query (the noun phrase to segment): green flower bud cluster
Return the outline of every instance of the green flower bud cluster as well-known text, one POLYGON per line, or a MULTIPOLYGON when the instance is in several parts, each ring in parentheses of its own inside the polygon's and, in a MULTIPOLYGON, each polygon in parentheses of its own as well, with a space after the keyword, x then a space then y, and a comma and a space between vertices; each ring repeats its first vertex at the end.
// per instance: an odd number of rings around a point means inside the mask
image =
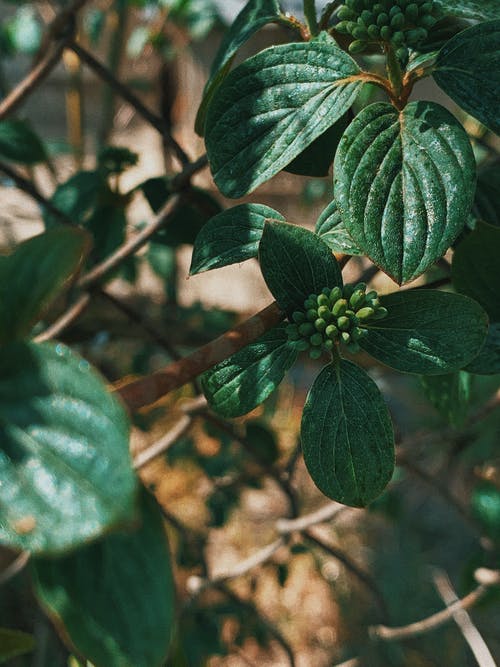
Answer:
POLYGON ((377 292, 373 291, 366 292, 366 283, 360 283, 356 285, 346 285, 343 289, 336 287, 332 289, 325 287, 319 295, 312 294, 304 301, 304 310, 294 312, 291 318, 292 322, 286 328, 288 338, 299 352, 309 350, 310 357, 316 359, 320 357, 324 351, 331 351, 340 343, 345 344, 350 353, 355 353, 360 350, 359 341, 369 333, 363 325, 371 321, 383 319, 387 314, 387 309, 380 305, 377 292))
POLYGON ((427 38, 428 32, 442 16, 437 3, 431 0, 345 0, 337 14, 340 21, 336 26, 336 30, 342 33, 351 35, 354 39, 349 46, 350 53, 360 53, 364 51, 370 42, 382 42, 391 43, 395 49, 397 57, 403 62, 408 62, 408 48, 416 46, 427 38))

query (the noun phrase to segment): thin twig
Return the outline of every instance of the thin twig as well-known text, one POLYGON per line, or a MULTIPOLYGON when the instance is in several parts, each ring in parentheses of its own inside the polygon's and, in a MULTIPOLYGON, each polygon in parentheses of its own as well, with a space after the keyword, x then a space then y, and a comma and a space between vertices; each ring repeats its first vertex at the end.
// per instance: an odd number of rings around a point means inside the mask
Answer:
MULTIPOLYGON (((480 667, 497 667, 495 662, 487 645, 471 618, 465 609, 459 608, 452 615, 464 638, 468 644, 479 666, 480 667)), ((460 600, 457 596, 446 573, 436 569, 433 575, 434 584, 444 603, 448 608, 460 600)))
POLYGON ((361 664, 359 659, 358 658, 354 658, 338 664, 333 667, 361 667, 361 664))
POLYGON ((133 460, 133 469, 139 470, 156 458, 168 451, 173 444, 187 433, 192 425, 194 418, 190 415, 183 415, 178 421, 172 429, 167 432, 165 436, 136 455, 133 460))
POLYGON ((283 535, 298 531, 303 531, 315 525, 329 521, 350 508, 335 502, 332 502, 319 509, 306 515, 293 519, 279 519, 276 523, 276 528, 279 533, 283 535))
POLYGON ((68 47, 91 69, 103 80, 111 87, 129 104, 152 126, 161 134, 166 144, 172 148, 182 165, 188 165, 190 161, 186 153, 168 131, 162 118, 154 113, 145 106, 129 88, 118 80, 110 70, 101 63, 90 53, 74 40, 69 43, 68 47))
POLYGON ((4 585, 14 577, 22 571, 29 561, 30 557, 30 552, 24 551, 17 556, 15 560, 8 565, 0 574, 0 586, 4 585))
POLYGON ((78 319, 90 303, 91 299, 89 293, 84 293, 73 303, 69 309, 65 311, 62 315, 45 330, 33 339, 38 343, 50 340, 57 337, 69 326, 78 319))

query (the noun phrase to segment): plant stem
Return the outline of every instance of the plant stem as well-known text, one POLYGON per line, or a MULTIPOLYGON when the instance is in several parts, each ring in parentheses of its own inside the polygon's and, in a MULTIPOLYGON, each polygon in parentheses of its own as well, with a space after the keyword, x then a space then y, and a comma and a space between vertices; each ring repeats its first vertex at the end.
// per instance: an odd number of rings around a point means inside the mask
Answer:
POLYGON ((386 55, 386 66, 389 80, 391 83, 395 96, 400 98, 403 87, 403 76, 400 64, 392 45, 388 44, 385 49, 386 55))
POLYGON ((317 19, 315 0, 304 0, 304 13, 306 21, 311 37, 318 35, 319 31, 319 27, 317 19))

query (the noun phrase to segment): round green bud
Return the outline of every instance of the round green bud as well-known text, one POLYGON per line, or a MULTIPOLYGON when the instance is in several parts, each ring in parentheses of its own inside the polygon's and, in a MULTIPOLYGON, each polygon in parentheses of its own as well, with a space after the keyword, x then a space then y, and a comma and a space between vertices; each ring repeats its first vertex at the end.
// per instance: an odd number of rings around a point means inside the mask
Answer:
POLYGON ((322 355, 322 350, 318 348, 312 348, 314 349, 310 349, 309 354, 310 358, 314 360, 315 360, 319 359, 322 355))
POLYGON ((315 308, 317 304, 316 299, 311 299, 313 298, 309 297, 304 301, 304 307, 306 311, 310 309, 315 308))
POLYGON ((380 305, 380 301, 377 296, 377 298, 368 299, 366 300, 366 304, 376 310, 380 305))
POLYGON ((356 310, 357 309, 363 305, 365 301, 365 295, 364 291, 360 290, 356 290, 350 298, 349 301, 349 305, 356 310))
POLYGON ((389 26, 385 25, 381 28, 380 32, 381 38, 386 41, 390 40, 392 36, 392 30, 389 26))
POLYGON ((351 332, 351 336, 354 341, 358 341, 365 337, 365 336, 368 332, 366 330, 359 327, 354 327, 351 332))
POLYGON ((314 326, 317 331, 321 332, 325 330, 327 326, 327 322, 322 318, 320 317, 314 322, 314 326))
POLYGON ((331 316, 330 310, 328 306, 320 306, 317 311, 320 318, 326 319, 330 319, 330 314, 331 316))
POLYGON ((417 21, 419 13, 417 3, 413 2, 406 7, 405 14, 407 20, 413 23, 417 21))
POLYGON ((399 6, 395 5, 393 6, 392 6, 389 12, 389 18, 391 19, 396 16, 402 14, 400 9, 399 6))
POLYGON ((380 320, 384 318, 385 318, 388 313, 388 310, 384 307, 379 307, 375 312, 373 316, 374 321, 375 320, 380 320))
POLYGON ((309 342, 314 346, 318 346, 322 345, 323 341, 323 337, 321 333, 315 333, 309 338, 309 342))
POLYGON ((348 343, 347 344, 347 349, 351 354, 355 354, 360 352, 361 349, 357 342, 352 341, 348 343))
POLYGON ((311 322, 318 318, 318 313, 316 308, 311 308, 313 309, 308 309, 306 313, 307 320, 308 320, 311 322))
POLYGON ((330 298, 333 303, 342 297, 342 291, 340 287, 335 287, 331 290, 330 294, 330 298))
POLYGON ((295 311, 292 315, 292 319, 298 324, 302 323, 306 321, 306 317, 304 313, 301 311, 295 311))
POLYGON ((315 330, 314 326, 311 322, 307 322, 300 325, 298 330, 299 330, 300 335, 304 336, 308 336, 312 334, 315 330))
POLYGON ((327 339, 324 343, 323 346, 327 351, 331 351, 333 350, 335 346, 335 342, 332 340, 331 339, 327 339))
POLYGON ((323 293, 317 297, 317 304, 320 306, 328 306, 329 304, 329 296, 328 296, 323 293))
POLYGON ((342 343, 343 342, 346 344, 351 342, 351 337, 349 333, 345 331, 341 334, 342 343))
POLYGON ((408 63, 409 57, 409 52, 407 48, 405 47, 399 47, 396 51, 396 55, 399 60, 402 64, 404 67, 408 63))
POLYGON ((419 21, 419 25, 424 28, 428 30, 432 29, 436 24, 438 20, 434 17, 430 15, 426 15, 422 17, 421 17, 419 21))
POLYGON ((296 350, 301 351, 305 351, 309 349, 309 342, 306 340, 302 339, 300 340, 293 343, 293 344, 296 350))
POLYGON ((431 14, 434 8, 434 3, 432 2, 425 2, 421 5, 420 10, 420 14, 431 14))
POLYGON ((367 32, 369 36, 369 37, 376 40, 380 37, 380 30, 378 26, 373 24, 369 26, 368 25, 367 32))
POLYGON ((361 291, 366 292, 366 290, 367 286, 365 282, 360 282, 354 285, 354 291, 361 291))
POLYGON ((426 39, 428 35, 427 31, 423 28, 415 28, 417 29, 410 30, 406 32, 406 40, 407 44, 411 45, 415 45, 426 39))
POLYGON ((357 324, 358 320, 357 316, 356 315, 353 310, 348 309, 345 314, 346 318, 347 316, 351 322, 357 324))
POLYGON ((375 311, 373 308, 369 307, 365 307, 359 310, 358 310, 356 314, 358 319, 361 321, 365 321, 373 317, 375 311))
POLYGON ((380 3, 375 3, 372 10, 375 14, 380 14, 380 13, 384 12, 384 6, 380 3))
POLYGON ((285 329, 286 333, 287 333, 288 339, 292 341, 297 340, 300 338, 300 333, 299 333, 297 325, 293 324, 289 324, 285 329))
POLYGON ((338 299, 335 303, 332 309, 332 313, 334 317, 338 317, 344 314, 347 309, 348 303, 346 299, 338 299))
POLYGON ((368 38, 368 34, 366 29, 367 28, 358 26, 353 30, 352 35, 358 40, 362 41, 367 39, 368 38))
POLYGON ((368 26, 372 24, 374 22, 375 18, 372 12, 371 12, 367 10, 363 10, 361 14, 361 17, 365 25, 368 26))
POLYGON ((342 331, 347 331, 351 326, 351 322, 349 318, 345 316, 342 316, 338 318, 337 323, 337 327, 342 331))
POLYGON ((328 298, 330 295, 330 288, 326 287, 324 288, 323 288, 321 293, 327 296, 328 298))
POLYGON ((378 293, 374 290, 372 290, 366 293, 366 299, 369 300, 373 299, 378 297, 378 293))
POLYGON ((380 27, 387 25, 389 21, 389 17, 387 13, 383 12, 378 15, 377 20, 377 25, 380 27))
POLYGON ((336 326, 334 325, 328 325, 325 331, 325 335, 332 340, 336 338, 338 334, 338 330, 336 326))
POLYGON ((400 30, 404 26, 405 22, 405 18, 403 14, 399 13, 392 17, 390 25, 396 30, 400 30))
POLYGON ((394 44, 398 45, 402 45, 405 41, 405 37, 403 32, 398 30, 393 35, 392 40, 394 44))
POLYGON ((345 21, 354 19, 356 16, 355 12, 347 6, 342 6, 339 10, 337 15, 341 21, 345 21))
POLYGON ((349 32, 349 25, 347 21, 341 21, 335 25, 335 30, 343 34, 348 34, 349 32))
POLYGON ((355 54, 363 52, 366 48, 367 47, 367 43, 366 41, 357 39, 350 44, 348 49, 350 53, 355 54))

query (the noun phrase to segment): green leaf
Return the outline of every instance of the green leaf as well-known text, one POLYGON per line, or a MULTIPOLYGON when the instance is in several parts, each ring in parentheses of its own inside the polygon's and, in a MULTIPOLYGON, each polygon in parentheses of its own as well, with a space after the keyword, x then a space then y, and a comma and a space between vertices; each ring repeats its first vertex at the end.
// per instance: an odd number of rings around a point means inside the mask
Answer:
POLYGON ((303 310, 305 300, 311 294, 319 294, 324 287, 342 286, 342 275, 338 264, 327 245, 314 233, 304 228, 289 224, 267 221, 259 247, 259 260, 263 276, 270 290, 281 309, 290 314, 295 310, 303 310))
POLYGON ((270 465, 276 462, 279 456, 279 449, 275 433, 267 426, 265 422, 255 421, 247 421, 244 428, 246 428, 245 439, 249 444, 254 454, 258 460, 270 465))
POLYGON ((471 363, 467 365, 465 369, 470 373, 481 375, 489 375, 500 374, 500 323, 490 323, 486 340, 480 351, 479 355, 474 358, 471 363))
POLYGON ((425 395, 430 402, 436 409, 452 426, 457 427, 461 426, 465 421, 467 417, 471 386, 471 377, 469 373, 463 371, 460 371, 450 374, 431 376, 422 376, 421 380, 425 395))
POLYGON ((472 511, 475 517, 479 520, 488 536, 495 540, 500 540, 500 491, 495 484, 489 481, 482 481, 477 485, 472 494, 471 503, 472 511))
POLYGON ((250 37, 263 27, 272 22, 278 22, 284 18, 282 14, 277 0, 249 0, 240 12, 226 33, 212 64, 209 78, 204 88, 202 101, 195 122, 195 131, 203 137, 207 108, 213 96, 215 91, 227 74, 235 54, 250 37))
POLYGON ((439 53, 433 73, 434 78, 439 86, 461 107, 496 133, 500 133, 500 19, 478 24, 467 29, 455 36, 446 43, 439 53))
POLYGON ((334 199, 321 214, 316 223, 315 231, 329 247, 332 251, 352 255, 358 255, 363 254, 353 241, 342 220, 341 214, 334 199))
POLYGON ((268 180, 287 165, 340 118, 352 104, 362 84, 359 80, 350 78, 359 73, 359 68, 353 59, 337 47, 332 40, 317 39, 306 43, 293 43, 269 48, 250 58, 232 71, 215 93, 208 110, 206 128, 206 145, 210 164, 215 181, 222 193, 233 198, 243 196, 268 180))
MULTIPOLYGON (((89 219, 95 210, 99 202, 102 193, 107 184, 102 173, 98 171, 81 171, 71 177, 65 182, 58 186, 50 200, 53 205, 68 216, 75 224, 83 224, 89 219)), ((44 210, 44 220, 47 226, 56 224, 60 221, 49 210, 44 210)))
POLYGON ((383 319, 372 323, 368 322, 365 326, 369 334, 358 342, 364 350, 386 365, 399 371, 427 375, 437 375, 459 370, 468 364, 479 352, 486 338, 488 323, 487 315, 475 301, 464 296, 435 290, 420 289, 394 293, 380 298, 381 303, 388 311, 388 315, 383 319))
POLYGON ((284 217, 278 212, 268 206, 257 204, 243 204, 223 211, 209 220, 196 237, 190 270, 190 275, 241 262, 257 256, 259 243, 264 229, 265 220, 276 220, 285 221, 284 217))
POLYGON ((33 165, 39 162, 42 162, 48 157, 44 146, 37 134, 36 135, 27 121, 23 120, 11 119, 13 120, 5 120, 0 122, 0 157, 18 163, 26 165, 33 165))
POLYGON ((118 202, 99 205, 88 219, 83 223, 86 229, 88 229, 92 235, 93 241, 93 248, 90 257, 93 263, 101 262, 124 243, 127 221, 124 209, 118 202))
POLYGON ((33 651, 35 647, 35 642, 32 636, 23 632, 6 628, 0 628, 0 663, 3 663, 16 657, 33 651))
POLYGON ((500 273, 499 269, 500 253, 500 229, 483 223, 479 222, 476 227, 457 247, 454 254, 452 264, 452 278, 454 286, 458 291, 471 297, 480 303, 487 312, 492 322, 500 322, 500 273))
POLYGON ((500 228, 500 209, 498 205, 498 194, 500 190, 500 163, 496 162, 488 165, 479 170, 477 186, 473 209, 473 215, 478 219, 500 228))
POLYGON ((201 382, 204 393, 211 407, 218 413, 225 417, 237 417, 248 413, 265 400, 277 387, 283 379, 286 372, 296 360, 297 353, 288 341, 284 326, 278 326, 266 333, 257 340, 217 365, 201 376, 201 382))
POLYGON ((36 559, 33 565, 35 592, 41 603, 58 626, 62 625, 64 638, 82 655, 96 667, 157 667, 164 664, 171 639, 174 619, 175 593, 168 546, 159 508, 153 499, 144 497, 140 525, 135 530, 108 535, 101 540, 61 559, 36 559))
POLYGON ((437 3, 445 13, 468 19, 474 19, 480 21, 486 21, 491 19, 500 18, 500 8, 498 0, 437 0, 437 3))
POLYGON ((388 103, 372 104, 361 111, 346 131, 339 145, 335 161, 335 196, 345 225, 355 244, 399 284, 413 280, 444 254, 463 229, 471 207, 475 188, 475 159, 465 130, 445 108, 430 102, 409 103, 401 113, 388 103))
POLYGON ((334 159, 335 153, 340 139, 349 123, 349 118, 348 114, 344 114, 336 123, 317 138, 299 155, 289 164, 285 167, 285 171, 294 174, 315 177, 323 177, 327 176, 334 159))
POLYGON ((97 537, 114 525, 130 520, 133 515, 136 484, 128 449, 129 427, 127 417, 123 409, 88 363, 62 345, 13 343, 0 350, 0 542, 11 548, 31 551, 36 554, 62 552, 81 545, 97 537))
POLYGON ((0 257, 0 344, 28 336, 34 324, 39 320, 55 298, 79 269, 85 255, 89 249, 89 236, 80 229, 65 227, 57 227, 19 244, 11 255, 0 257))
POLYGON ((377 497, 384 489, 390 480, 394 469, 394 437, 389 412, 376 385, 363 370, 351 362, 341 359, 338 366, 331 364, 325 367, 317 377, 307 397, 302 417, 301 432, 302 449, 307 468, 314 482, 325 495, 341 503, 356 507, 365 506, 377 497))

